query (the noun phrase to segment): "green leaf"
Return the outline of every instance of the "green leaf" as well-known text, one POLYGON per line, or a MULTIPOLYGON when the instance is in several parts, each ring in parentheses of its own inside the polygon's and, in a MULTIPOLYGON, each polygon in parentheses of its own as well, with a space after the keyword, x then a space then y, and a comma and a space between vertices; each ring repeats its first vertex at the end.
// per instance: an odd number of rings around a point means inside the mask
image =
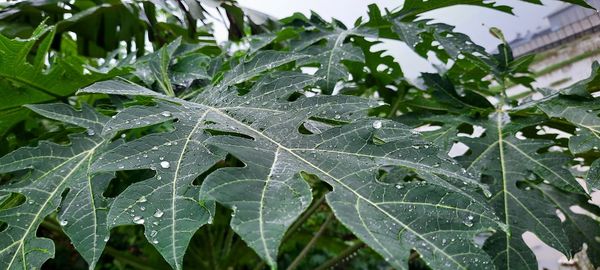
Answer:
POLYGON ((275 51, 261 51, 251 58, 242 60, 242 62, 237 65, 230 71, 226 73, 221 81, 217 85, 218 88, 223 88, 244 82, 257 76, 264 72, 303 58, 307 58, 307 55, 294 53, 275 51))
POLYGON ((299 62, 302 64, 318 64, 318 69, 314 75, 322 78, 317 85, 322 89, 323 93, 330 94, 332 93, 337 82, 341 80, 345 80, 349 77, 349 73, 347 69, 344 65, 345 61, 364 62, 364 55, 361 49, 355 46, 350 42, 346 42, 346 39, 353 35, 365 36, 370 32, 366 29, 359 29, 355 28, 347 30, 334 25, 329 28, 319 28, 319 31, 303 33, 300 36, 292 45, 294 51, 312 56, 299 62), (319 42, 324 41, 324 45, 319 42))
POLYGON ((589 197, 579 194, 568 193, 544 184, 530 186, 541 192, 546 199, 564 215, 564 220, 562 223, 568 236, 572 251, 580 251, 585 243, 587 247, 588 258, 597 266, 600 262, 600 243, 597 238, 600 237, 600 222, 591 215, 600 216, 600 207, 589 202, 589 197), (585 211, 574 211, 575 206, 579 207, 585 211))
POLYGON ((493 108, 489 101, 483 96, 476 92, 467 90, 461 95, 457 91, 449 78, 440 76, 439 74, 423 73, 422 75, 425 85, 429 87, 433 92, 433 94, 437 101, 451 108, 467 110, 472 112, 484 109, 489 109, 493 108))
POLYGON ((54 256, 54 245, 49 239, 37 237, 36 232, 44 219, 59 208, 58 219, 65 232, 72 241, 75 247, 89 264, 89 268, 93 269, 101 254, 109 235, 106 225, 106 217, 109 200, 101 196, 113 175, 109 173, 92 175, 89 170, 90 165, 107 143, 106 139, 98 135, 106 122, 108 117, 99 114, 87 106, 82 107, 82 111, 76 111, 66 104, 48 104, 46 105, 31 105, 27 107, 47 117, 86 128, 87 133, 70 135, 70 145, 61 145, 44 141, 36 147, 24 147, 0 158, 0 173, 27 171, 23 176, 10 184, 3 187, 2 193, 17 193, 25 196, 26 201, 12 208, 0 210, 0 220, 6 222, 8 227, 0 233, 0 265, 2 269, 31 269, 38 268, 48 259, 54 256), (67 190, 66 196, 62 198, 63 193, 67 190))
POLYGON ((458 137, 457 140, 466 144, 470 149, 467 155, 456 158, 465 165, 468 171, 481 176, 482 181, 489 184, 493 195, 488 202, 508 227, 508 232, 499 232, 493 235, 486 241, 484 248, 492 257, 497 269, 537 269, 537 263, 534 255, 522 239, 522 234, 529 231, 535 234, 543 241, 568 256, 572 253, 568 244, 568 238, 559 219, 556 215, 555 209, 537 193, 526 187, 525 183, 543 180, 557 188, 581 194, 585 194, 584 190, 566 168, 562 164, 568 164, 569 157, 561 153, 549 152, 541 152, 546 148, 552 145, 550 141, 538 139, 520 138, 515 134, 523 128, 535 124, 537 120, 511 119, 506 112, 500 111, 491 115, 489 121, 471 123, 482 126, 486 130, 480 138, 458 137))
POLYGON ((593 189, 600 190, 600 160, 596 160, 590 165, 590 169, 587 174, 586 177, 586 182, 588 186, 589 189, 593 189))
MULTIPOLYGON (((150 94, 158 99, 178 103, 168 110, 170 116, 163 120, 177 118, 174 131, 149 135, 116 148, 103 156, 103 160, 115 160, 109 163, 99 162, 93 165, 101 170, 111 170, 155 167, 162 180, 152 179, 132 185, 113 204, 109 218, 116 217, 118 225, 135 223, 128 211, 133 208, 138 213, 138 202, 143 195, 148 205, 162 209, 164 217, 159 220, 144 214, 146 231, 152 230, 153 221, 159 222, 172 230, 178 225, 173 224, 175 209, 184 209, 176 197, 183 197, 187 201, 194 201, 191 180, 217 161, 210 153, 221 153, 210 150, 214 146, 237 157, 246 165, 241 168, 225 168, 208 175, 202 184, 201 201, 208 205, 210 198, 234 210, 231 226, 267 263, 274 267, 280 241, 286 230, 308 205, 311 199, 310 189, 299 174, 303 172, 316 175, 334 188, 327 200, 339 220, 395 267, 406 268, 411 248, 417 250, 433 268, 491 268, 489 257, 472 242, 476 234, 499 226, 493 213, 473 190, 479 185, 457 165, 439 156, 436 148, 421 140, 408 127, 388 121, 364 118, 364 111, 373 106, 373 102, 350 96, 319 96, 288 101, 299 90, 316 82, 316 77, 293 73, 275 74, 261 78, 247 94, 241 95, 235 90, 206 89, 192 102, 150 94), (391 166, 405 167, 423 181, 383 183, 376 179, 379 169, 391 166), (301 134, 297 128, 310 119, 326 119, 347 124, 327 129, 316 134, 301 134), (179 196, 148 195, 163 186, 179 196), (191 168, 179 176, 177 168, 191 168), (168 168, 159 167, 164 160, 170 162, 168 168), (138 162, 137 157, 144 161, 143 154, 148 154, 147 162, 138 162), (180 189, 192 194, 179 195, 180 189)), ((161 102, 155 107, 132 107, 121 112, 106 126, 112 131, 150 125, 159 121, 146 120, 162 111, 168 103, 161 102)), ((158 231, 155 245, 176 269, 189 238, 165 236, 158 231), (180 243, 176 252, 165 251, 161 243, 173 248, 172 242, 180 243)), ((131 89, 135 87, 115 82, 96 84, 81 91, 87 93, 119 93, 118 89, 131 89)), ((185 228, 189 237, 205 217, 195 219, 196 223, 185 228)), ((149 90, 139 90, 136 94, 148 96, 149 90)), ((240 78, 235 75, 225 74, 224 78, 240 78)), ((231 83, 240 79, 225 79, 231 83)))
POLYGON ((64 98, 72 94, 78 89, 97 81, 110 78, 123 73, 123 71, 116 69, 106 72, 97 71, 82 64, 78 56, 66 56, 58 58, 46 68, 43 61, 49 56, 48 50, 54 36, 55 31, 53 27, 49 27, 42 24, 34 32, 30 38, 24 39, 17 38, 13 39, 0 35, 0 86, 0 93, 6 101, 0 104, 0 134, 25 117, 27 111, 23 109, 21 105, 47 102, 64 98), (32 64, 27 60, 36 42, 41 42, 32 64))
MULTIPOLYGON (((408 1, 401 7, 403 8, 394 14, 397 17, 401 17, 404 19, 413 19, 414 17, 423 13, 437 9, 453 6, 462 5, 469 5, 485 7, 512 14, 512 7, 502 5, 498 5, 496 1, 470 0, 433 0, 435 1, 427 0, 414 0, 412 1, 408 1)), ((574 4, 593 9, 585 0, 564 0, 563 2, 573 3, 574 4)), ((542 2, 538 0, 521 0, 521 2, 526 2, 536 4, 542 4, 542 2)))
POLYGON ((600 118, 597 113, 600 113, 600 103, 596 100, 578 100, 560 96, 536 105, 539 108, 550 117, 561 118, 576 126, 575 134, 569 138, 569 148, 573 153, 577 154, 593 150, 597 150, 600 145, 600 118))
MULTIPOLYGON (((496 1, 470 0, 437 0, 433 1, 425 0, 415 0, 408 2, 404 3, 401 10, 399 10, 395 16, 407 19, 411 19, 420 14, 437 9, 453 6, 460 5, 469 5, 480 6, 497 10, 508 13, 512 13, 512 8, 508 6, 500 5, 496 5, 496 1)), ((540 3, 538 0, 523 0, 529 2, 540 3)))
MULTIPOLYGON (((214 203, 198 201, 199 188, 192 185, 194 179, 224 157, 218 152, 211 152, 202 142, 209 137, 201 128, 206 121, 206 111, 201 108, 192 108, 188 110, 170 103, 160 103, 154 107, 131 107, 123 111, 107 123, 103 132, 108 134, 125 129, 151 125, 174 119, 179 119, 175 125, 177 131, 163 134, 153 134, 116 147, 101 156, 93 166, 94 171, 108 171, 142 169, 150 169, 156 172, 152 178, 131 185, 114 200, 107 218, 109 227, 132 224, 143 225, 146 238, 154 245, 172 267, 181 270, 183 257, 191 238, 199 227, 210 222, 214 209, 214 203)), ((100 83, 90 87, 100 86, 105 83, 100 83)))

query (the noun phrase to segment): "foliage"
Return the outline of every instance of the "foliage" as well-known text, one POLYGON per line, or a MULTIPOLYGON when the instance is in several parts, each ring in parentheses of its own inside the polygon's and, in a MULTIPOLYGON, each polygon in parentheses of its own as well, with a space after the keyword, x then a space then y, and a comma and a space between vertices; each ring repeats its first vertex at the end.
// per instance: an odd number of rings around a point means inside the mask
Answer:
MULTIPOLYGON (((0 135, 4 145, 0 149, 0 266, 4 269, 55 267, 114 269, 191 268, 230 269, 294 268, 405 269, 537 269, 536 257, 522 238, 528 232, 569 257, 585 247, 592 262, 600 266, 599 223, 600 208, 590 202, 590 193, 600 186, 598 90, 600 65, 594 64, 591 77, 564 89, 534 89, 528 67, 534 56, 514 57, 499 29, 490 29, 500 42, 496 53, 489 53, 449 25, 419 18, 426 11, 465 3, 510 13, 510 8, 488 1, 413 1, 392 12, 369 6, 368 19, 359 18, 352 29, 337 20, 327 22, 314 13, 308 17, 299 13, 278 21, 228 1, 110 1, 99 5, 89 0, 70 1, 25 1, 8 4, 0 11, 0 91, 9 98, 1 102, 0 135), (444 64, 438 73, 423 73, 417 83, 405 77, 396 60, 376 48, 382 39, 401 40, 421 56, 433 55, 444 64), (205 20, 215 13, 226 16, 230 40, 219 46, 210 36, 211 27, 205 20), (523 95, 511 93, 507 85, 525 85, 530 91, 523 95)), ((584 1, 566 1, 586 6, 584 1)))

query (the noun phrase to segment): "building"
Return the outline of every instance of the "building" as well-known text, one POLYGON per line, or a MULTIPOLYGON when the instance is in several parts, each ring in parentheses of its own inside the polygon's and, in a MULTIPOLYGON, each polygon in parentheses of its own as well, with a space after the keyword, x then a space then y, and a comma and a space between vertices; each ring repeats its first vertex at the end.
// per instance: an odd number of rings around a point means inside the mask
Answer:
MULTIPOLYGON (((536 58, 530 67, 536 80, 532 86, 536 88, 551 88, 558 89, 566 87, 589 76, 593 61, 600 61, 600 14, 594 10, 571 4, 562 4, 559 8, 546 16, 548 27, 541 28, 519 35, 509 43, 516 57, 528 54, 536 54, 536 58)), ((519 84, 509 88, 509 94, 516 95, 530 90, 519 84)), ((590 5, 600 9, 600 0, 587 0, 590 5)))
MULTIPOLYGON (((570 42, 588 34, 600 32, 600 14, 595 10, 571 4, 564 3, 556 10, 545 17, 549 23, 549 27, 530 32, 524 35, 518 35, 515 39, 510 42, 511 47, 515 56, 525 55, 531 53, 537 53, 549 50, 570 42)), ((600 0, 586 0, 590 5, 600 9, 600 0)))

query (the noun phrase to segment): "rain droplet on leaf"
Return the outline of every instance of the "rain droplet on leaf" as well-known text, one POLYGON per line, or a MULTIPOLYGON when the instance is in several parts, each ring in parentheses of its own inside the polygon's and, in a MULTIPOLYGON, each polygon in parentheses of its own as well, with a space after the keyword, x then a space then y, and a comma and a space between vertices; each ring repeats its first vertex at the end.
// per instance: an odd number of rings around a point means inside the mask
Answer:
POLYGON ((145 220, 144 221, 143 217, 139 216, 135 216, 133 219, 133 222, 136 224, 144 224, 145 220))
POLYGON ((171 112, 167 111, 164 111, 160 113, 162 116, 166 117, 170 117, 172 115, 171 112))
POLYGON ((162 210, 158 209, 157 209, 153 215, 154 217, 159 218, 163 216, 164 212, 162 210))
POLYGON ((66 226, 68 223, 68 221, 66 220, 62 220, 59 222, 61 226, 66 226))
POLYGON ((372 125, 374 129, 380 129, 382 126, 382 122, 378 120, 376 121, 374 121, 372 125))
POLYGON ((167 161, 162 161, 161 163, 160 161, 160 166, 165 169, 171 168, 170 167, 170 163, 167 161))

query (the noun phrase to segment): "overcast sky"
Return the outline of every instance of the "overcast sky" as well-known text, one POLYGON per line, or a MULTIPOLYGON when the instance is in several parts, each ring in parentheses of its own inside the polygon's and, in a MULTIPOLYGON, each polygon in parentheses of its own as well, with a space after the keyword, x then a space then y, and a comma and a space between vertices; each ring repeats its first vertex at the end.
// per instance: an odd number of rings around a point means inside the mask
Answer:
MULTIPOLYGON (((497 27, 503 30, 509 40, 515 37, 517 33, 525 33, 529 31, 534 31, 539 27, 544 27, 547 23, 545 16, 563 4, 554 0, 542 0, 545 5, 536 5, 514 0, 497 0, 498 3, 514 7, 515 16, 496 11, 479 7, 467 6, 457 6, 426 13, 425 17, 456 26, 456 30, 469 35, 477 43, 489 49, 494 48, 499 42, 491 36, 488 31, 490 27, 497 27)), ((333 17, 343 22, 348 26, 352 25, 359 16, 367 17, 367 5, 374 2, 381 8, 393 9, 402 4, 402 0, 373 0, 369 1, 359 0, 238 0, 240 5, 257 10, 278 18, 286 17, 298 11, 308 15, 312 9, 327 20, 333 17)), ((401 64, 407 76, 414 78, 424 71, 433 71, 431 65, 426 61, 413 54, 406 46, 397 42, 392 42, 384 46, 401 64)))

